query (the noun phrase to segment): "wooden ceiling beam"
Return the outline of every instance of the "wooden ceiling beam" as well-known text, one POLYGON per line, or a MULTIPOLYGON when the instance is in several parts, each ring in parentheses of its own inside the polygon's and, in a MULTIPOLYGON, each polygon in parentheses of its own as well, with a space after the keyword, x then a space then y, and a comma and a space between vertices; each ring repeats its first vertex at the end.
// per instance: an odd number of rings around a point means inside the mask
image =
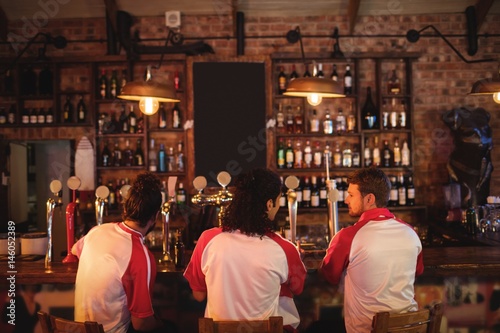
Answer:
POLYGON ((492 5, 494 0, 477 0, 476 5, 475 3, 476 17, 477 31, 479 31, 492 5))
POLYGON ((349 0, 348 9, 349 29, 349 33, 352 34, 354 30, 358 13, 359 8, 360 4, 360 0, 349 0))
POLYGON ((117 15, 118 7, 116 3, 116 0, 103 0, 105 5, 106 11, 106 13, 110 21, 112 26, 115 33, 118 33, 117 19, 117 15))
POLYGON ((0 40, 6 42, 7 40, 8 20, 6 15, 5 12, 1 6, 0 7, 0 40))

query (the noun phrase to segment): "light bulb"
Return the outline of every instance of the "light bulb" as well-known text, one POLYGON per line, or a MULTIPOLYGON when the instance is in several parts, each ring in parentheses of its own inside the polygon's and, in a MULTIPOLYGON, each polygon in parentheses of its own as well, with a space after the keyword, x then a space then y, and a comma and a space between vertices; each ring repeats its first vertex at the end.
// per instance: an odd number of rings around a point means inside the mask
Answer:
POLYGON ((496 103, 500 104, 500 92, 495 92, 493 95, 493 99, 495 102, 496 103))
POLYGON ((318 94, 312 93, 308 95, 307 96, 307 101, 310 105, 315 106, 319 105, 322 101, 322 97, 318 94))
POLYGON ((159 108, 159 104, 157 99, 153 97, 144 97, 140 99, 139 103, 139 107, 140 111, 147 115, 151 115, 155 114, 158 110, 159 108))

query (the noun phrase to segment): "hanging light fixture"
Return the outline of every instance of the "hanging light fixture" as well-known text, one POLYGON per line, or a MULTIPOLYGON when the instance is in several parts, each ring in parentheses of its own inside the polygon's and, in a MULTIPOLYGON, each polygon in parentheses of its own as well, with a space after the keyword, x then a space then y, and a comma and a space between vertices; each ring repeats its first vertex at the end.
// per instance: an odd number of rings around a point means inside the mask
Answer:
MULTIPOLYGON (((289 82, 286 90, 282 95, 296 97, 305 97, 310 105, 316 106, 320 104, 323 98, 335 98, 344 97, 342 86, 336 81, 329 79, 314 77, 304 77, 302 78, 297 78, 289 82)), ((289 31, 286 36, 288 43, 294 43, 299 41, 300 45, 302 58, 304 65, 306 65, 304 50, 299 27, 297 25, 296 29, 289 31)))
MULTIPOLYGON (((116 98, 132 101, 138 101, 140 111, 147 115, 153 115, 158 111, 160 102, 177 102, 181 101, 176 96, 176 92, 173 85, 159 83, 152 80, 151 71, 151 66, 147 66, 145 81, 137 81, 127 82, 122 88, 120 93, 116 98)), ((165 46, 167 46, 170 39, 173 38, 178 38, 170 29, 165 46)), ((162 53, 159 64, 154 68, 159 70, 163 59, 164 53, 162 53)))
POLYGON ((482 79, 475 82, 472 87, 471 92, 468 94, 474 96, 481 95, 492 95, 493 99, 496 103, 500 104, 500 64, 499 66, 499 71, 498 76, 494 78, 482 79))

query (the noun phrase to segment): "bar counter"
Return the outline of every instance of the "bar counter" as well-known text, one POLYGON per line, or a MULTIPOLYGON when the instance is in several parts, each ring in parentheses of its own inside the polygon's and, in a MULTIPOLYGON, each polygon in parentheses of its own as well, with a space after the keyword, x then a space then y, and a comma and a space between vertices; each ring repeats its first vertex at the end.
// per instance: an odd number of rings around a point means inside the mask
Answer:
MULTIPOLYGON (((500 276, 500 247, 488 246, 468 246, 466 247, 431 247, 423 249, 424 261, 425 268, 423 277, 439 277, 462 276, 491 277, 496 277, 500 276)), ((2 269, 1 274, 2 283, 6 283, 8 278, 13 275, 17 284, 74 284, 77 270, 77 263, 63 264, 60 262, 52 262, 49 268, 45 268, 44 259, 36 261, 16 261, 14 270, 7 269, 7 261, 2 262, 2 269)), ((304 262, 310 273, 314 272, 319 265, 323 256, 324 252, 305 253, 304 262)), ((182 274, 182 269, 176 269, 172 264, 165 265, 158 263, 157 268, 158 275, 167 274, 182 274)))

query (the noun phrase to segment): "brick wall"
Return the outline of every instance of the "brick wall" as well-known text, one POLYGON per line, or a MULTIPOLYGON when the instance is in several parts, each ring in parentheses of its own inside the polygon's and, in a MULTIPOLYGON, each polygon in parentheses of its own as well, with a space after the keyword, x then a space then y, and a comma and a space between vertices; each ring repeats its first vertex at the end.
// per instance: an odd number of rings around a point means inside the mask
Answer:
MULTIPOLYGON (((298 44, 289 45, 284 37, 288 31, 300 25, 306 52, 331 51, 334 43, 330 36, 335 26, 339 28, 341 49, 347 55, 352 52, 419 52, 423 55, 414 64, 414 115, 416 151, 415 170, 415 182, 418 203, 441 209, 443 205, 442 184, 448 181, 446 166, 449 154, 453 148, 453 138, 441 119, 443 112, 459 107, 483 107, 492 114, 490 122, 495 147, 500 143, 500 105, 494 103, 491 97, 480 97, 466 96, 475 80, 494 76, 498 69, 498 63, 466 64, 442 40, 434 37, 422 38, 415 44, 408 43, 404 36, 409 29, 419 29, 430 24, 434 25, 444 34, 462 35, 467 31, 465 14, 408 16, 388 15, 381 15, 359 17, 352 37, 341 37, 348 34, 348 21, 344 16, 284 17, 245 17, 245 55, 268 54, 275 52, 299 52, 298 44)), ((65 50, 48 49, 48 56, 91 55, 106 55, 106 32, 104 19, 80 20, 63 20, 53 19, 39 29, 56 35, 61 34, 67 37, 70 42, 65 50)), ((202 39, 213 47, 217 55, 236 56, 233 19, 230 13, 221 12, 218 16, 182 16, 182 32, 187 42, 202 39)), ((472 58, 467 55, 467 41, 465 37, 449 37, 450 42, 468 59, 497 58, 500 53, 500 37, 479 38, 479 52, 472 58)), ((163 38, 167 35, 163 16, 136 18, 132 29, 140 32, 141 38, 163 38)), ((500 149, 494 148, 492 155, 493 165, 497 166, 491 181, 491 195, 500 195, 500 149)), ((478 33, 498 33, 500 29, 500 15, 489 15, 478 33)), ((10 22, 9 31, 22 36, 26 29, 24 22, 10 22)), ((45 138, 56 138, 65 130, 53 130, 34 134, 45 138)), ((12 47, 3 44, 0 48, 0 55, 12 54, 12 47)), ((24 131, 11 130, 9 136, 19 133, 24 137, 31 134, 24 131)), ((36 54, 36 47, 31 47, 26 54, 36 54)), ((157 45, 163 45, 164 41, 158 40, 157 45)), ((83 135, 77 132, 67 135, 83 135)))

